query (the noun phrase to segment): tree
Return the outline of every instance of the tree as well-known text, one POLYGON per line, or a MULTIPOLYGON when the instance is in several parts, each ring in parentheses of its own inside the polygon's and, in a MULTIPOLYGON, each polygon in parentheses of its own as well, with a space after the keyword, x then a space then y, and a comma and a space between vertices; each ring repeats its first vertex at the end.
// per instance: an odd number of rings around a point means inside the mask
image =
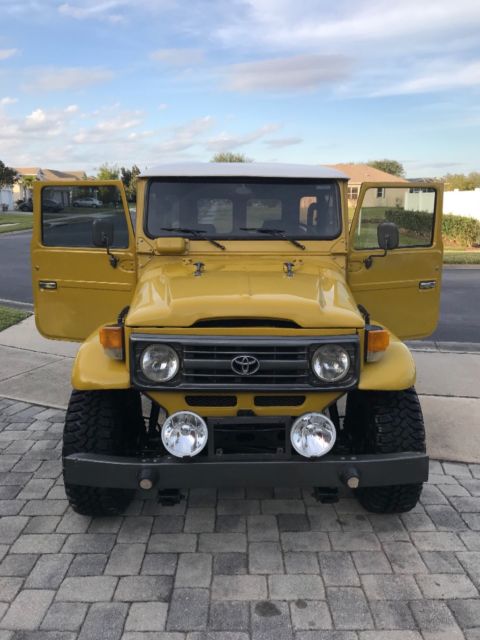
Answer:
POLYGON ((0 190, 6 187, 12 186, 17 179, 17 174, 16 170, 6 165, 0 160, 0 190))
POLYGON ((471 172, 468 174, 448 174, 443 177, 442 180, 445 184, 445 190, 450 191, 455 189, 464 190, 473 190, 476 188, 480 187, 480 172, 471 172))
POLYGON ((120 176, 120 172, 118 166, 114 165, 111 166, 107 163, 105 163, 98 168, 97 179, 102 180, 118 180, 120 176))
POLYGON ((224 152, 217 153, 211 158, 210 162, 226 163, 227 162, 238 162, 243 163, 252 162, 252 159, 249 158, 242 153, 224 152))
POLYGON ((33 185, 36 180, 36 176, 30 175, 23 175, 19 180, 20 185, 22 186, 23 192, 23 197, 26 199, 32 196, 33 185))
POLYGON ((138 177, 141 172, 138 166, 134 164, 131 169, 121 167, 121 179, 124 185, 127 199, 130 202, 135 201, 136 197, 137 185, 137 181, 138 177))
POLYGON ((403 165, 399 162, 395 160, 389 159, 382 159, 380 160, 374 160, 367 163, 370 166, 390 174, 400 177, 405 177, 405 171, 403 165))

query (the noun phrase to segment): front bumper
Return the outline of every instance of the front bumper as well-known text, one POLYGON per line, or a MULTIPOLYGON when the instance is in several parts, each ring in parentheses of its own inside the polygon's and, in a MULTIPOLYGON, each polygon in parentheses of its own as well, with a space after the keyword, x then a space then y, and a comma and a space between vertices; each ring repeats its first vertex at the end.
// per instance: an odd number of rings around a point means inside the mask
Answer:
POLYGON ((146 459, 86 453, 73 454, 64 458, 64 478, 67 483, 90 486, 131 489, 138 489, 140 480, 146 477, 152 481, 152 489, 236 486, 256 486, 339 487, 344 485, 348 476, 353 472, 359 477, 359 487, 420 483, 428 480, 428 455, 421 453, 408 452, 404 453, 346 456, 329 455, 317 460, 300 459, 276 460, 223 460, 213 461, 206 459, 178 460, 152 458, 146 459))

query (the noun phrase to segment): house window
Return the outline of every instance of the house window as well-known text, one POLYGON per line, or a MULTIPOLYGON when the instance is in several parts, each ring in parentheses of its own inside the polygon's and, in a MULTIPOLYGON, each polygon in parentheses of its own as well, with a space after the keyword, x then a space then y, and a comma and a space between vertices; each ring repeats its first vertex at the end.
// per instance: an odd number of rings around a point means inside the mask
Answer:
POLYGON ((348 199, 351 200, 356 200, 358 199, 359 189, 360 188, 356 187, 351 186, 353 187, 348 187, 348 199))
POLYGON ((384 188, 377 188, 376 195, 377 198, 384 198, 384 194, 385 192, 384 188))

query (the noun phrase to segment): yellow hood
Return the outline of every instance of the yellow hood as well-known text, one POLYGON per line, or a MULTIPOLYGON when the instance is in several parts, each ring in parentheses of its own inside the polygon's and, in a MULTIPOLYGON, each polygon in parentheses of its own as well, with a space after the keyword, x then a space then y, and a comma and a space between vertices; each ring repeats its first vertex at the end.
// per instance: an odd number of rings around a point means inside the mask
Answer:
POLYGON ((194 276, 195 266, 189 260, 167 263, 153 259, 140 277, 126 321, 127 325, 134 327, 190 327, 199 321, 225 319, 273 319, 291 321, 304 328, 360 328, 364 326, 363 319, 339 269, 332 265, 300 265, 295 267, 293 277, 288 277, 284 272, 283 262, 279 259, 260 261, 256 258, 254 265, 248 265, 248 258, 243 258, 244 265, 236 260, 205 260, 204 269, 200 276, 194 276))

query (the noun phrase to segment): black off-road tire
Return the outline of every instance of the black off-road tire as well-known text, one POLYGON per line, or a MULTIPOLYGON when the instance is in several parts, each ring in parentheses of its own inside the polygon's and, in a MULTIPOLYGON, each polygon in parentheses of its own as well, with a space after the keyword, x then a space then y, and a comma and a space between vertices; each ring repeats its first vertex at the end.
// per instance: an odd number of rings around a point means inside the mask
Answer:
MULTIPOLYGON (((67 411, 64 431, 62 457, 75 453, 100 453, 114 455, 124 454, 133 447, 140 432, 141 416, 140 395, 129 390, 115 391, 81 391, 73 390, 67 411)), ((115 488, 94 487, 65 483, 65 491, 71 507, 79 514, 94 516, 105 516, 121 514, 132 500, 135 491, 115 488)))
MULTIPOLYGON (((380 392, 354 392, 348 396, 345 426, 355 432, 354 438, 362 453, 425 452, 425 432, 422 412, 416 391, 413 387, 402 391, 380 392)), ((360 503, 368 511, 382 514, 407 512, 415 507, 421 495, 423 483, 358 488, 355 492, 360 503)))

